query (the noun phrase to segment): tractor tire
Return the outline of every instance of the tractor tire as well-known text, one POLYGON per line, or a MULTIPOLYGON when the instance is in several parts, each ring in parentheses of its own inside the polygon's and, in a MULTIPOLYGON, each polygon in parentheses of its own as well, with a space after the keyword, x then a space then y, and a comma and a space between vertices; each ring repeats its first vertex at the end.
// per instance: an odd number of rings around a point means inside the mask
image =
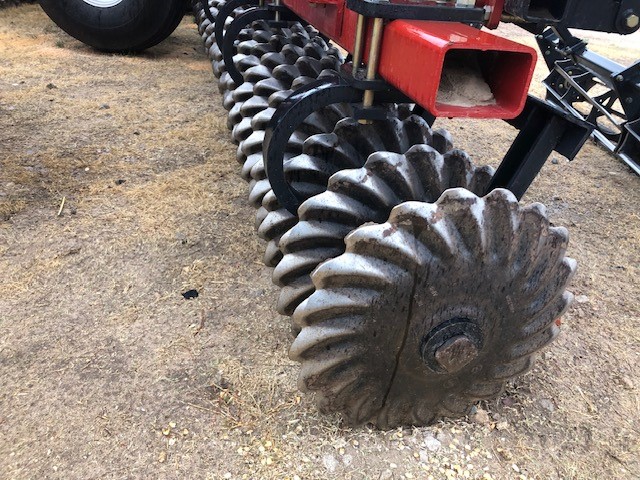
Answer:
POLYGON ((152 0, 40 0, 41 7, 54 22, 67 33, 85 44, 105 52, 139 52, 156 45, 168 37, 177 27, 185 13, 185 0, 170 0, 159 2, 152 0))

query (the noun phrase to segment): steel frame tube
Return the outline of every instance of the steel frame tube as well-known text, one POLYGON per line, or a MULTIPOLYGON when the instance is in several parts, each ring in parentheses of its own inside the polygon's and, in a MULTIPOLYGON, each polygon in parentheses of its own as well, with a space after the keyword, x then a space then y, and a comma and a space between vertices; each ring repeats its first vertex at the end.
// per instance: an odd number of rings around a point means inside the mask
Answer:
POLYGON ((353 60, 353 70, 355 76, 362 60, 363 42, 364 38, 365 22, 365 17, 361 14, 359 14, 357 20, 354 45, 353 60))
MULTIPOLYGON (((367 73, 366 80, 375 80, 378 67, 382 37, 384 19, 380 18, 375 18, 374 21, 372 36, 367 66, 367 73)), ((371 90, 366 90, 363 99, 363 107, 367 108, 373 106, 374 98, 374 92, 371 90)))

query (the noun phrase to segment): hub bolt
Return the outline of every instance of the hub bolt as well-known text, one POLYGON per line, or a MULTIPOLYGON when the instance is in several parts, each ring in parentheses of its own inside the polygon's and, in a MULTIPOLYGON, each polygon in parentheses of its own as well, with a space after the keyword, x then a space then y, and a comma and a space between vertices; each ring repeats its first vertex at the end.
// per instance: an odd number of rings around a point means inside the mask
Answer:
POLYGON ((459 335, 448 340, 435 351, 435 358, 438 363, 446 372, 451 373, 457 372, 477 357, 479 352, 477 347, 473 341, 464 335, 459 335))
POLYGON ((640 23, 640 18, 637 14, 633 13, 631 13, 625 18, 626 26, 631 29, 637 28, 640 23))

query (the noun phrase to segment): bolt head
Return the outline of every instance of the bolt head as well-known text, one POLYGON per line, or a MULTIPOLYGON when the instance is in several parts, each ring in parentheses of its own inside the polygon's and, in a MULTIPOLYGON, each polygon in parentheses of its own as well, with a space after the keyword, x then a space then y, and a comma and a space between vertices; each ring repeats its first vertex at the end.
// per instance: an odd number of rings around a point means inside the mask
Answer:
POLYGON ((467 365, 478 356, 479 352, 477 347, 471 339, 464 335, 459 335, 446 341, 435 353, 435 357, 437 362, 446 372, 451 373, 457 372, 467 365))
POLYGON ((625 18, 625 20, 626 26, 631 29, 637 28, 639 24, 640 26, 640 18, 637 14, 633 13, 629 15, 625 18))

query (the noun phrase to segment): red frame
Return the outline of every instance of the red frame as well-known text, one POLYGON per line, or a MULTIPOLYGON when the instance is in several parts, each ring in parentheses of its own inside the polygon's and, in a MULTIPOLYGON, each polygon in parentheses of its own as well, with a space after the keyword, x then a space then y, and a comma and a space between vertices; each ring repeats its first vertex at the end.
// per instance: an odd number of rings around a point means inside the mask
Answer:
POLYGON ((379 72, 383 78, 428 110, 433 115, 443 117, 496 118, 513 119, 522 111, 535 68, 537 54, 533 48, 491 34, 460 23, 413 21, 397 20, 387 25, 385 29, 379 67, 379 72), (496 101, 495 105, 457 106, 437 102, 437 94, 441 79, 445 56, 452 50, 464 50, 477 52, 485 71, 484 79, 491 88, 496 101))
MULTIPOLYGON (((378 71, 383 78, 436 116, 510 119, 515 117, 522 111, 533 75, 537 56, 534 49, 460 23, 399 20, 394 20, 385 25, 378 71), (485 79, 492 89, 497 105, 473 106, 464 107, 443 104, 436 101, 444 60, 448 52, 455 49, 477 51, 481 59, 490 59, 490 65, 485 65, 485 79)), ((355 12, 346 8, 345 0, 284 0, 285 5, 347 51, 353 52, 357 17, 355 12)), ((499 22, 504 0, 476 0, 476 6, 491 9, 486 24, 489 28, 496 28, 499 22)), ((370 33, 371 25, 370 20, 367 28, 370 33)))

